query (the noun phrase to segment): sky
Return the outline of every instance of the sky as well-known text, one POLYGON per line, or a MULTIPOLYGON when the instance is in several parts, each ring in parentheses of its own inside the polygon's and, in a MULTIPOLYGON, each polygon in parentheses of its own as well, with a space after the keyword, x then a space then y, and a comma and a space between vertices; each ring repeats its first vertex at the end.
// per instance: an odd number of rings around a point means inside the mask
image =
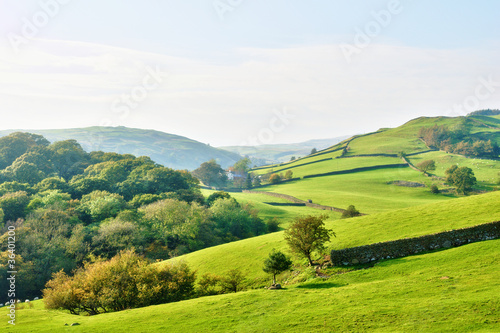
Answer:
POLYGON ((123 126, 156 130, 184 136, 216 146, 289 143, 370 132, 383 127, 395 127, 419 116, 462 116, 477 109, 500 108, 500 1, 431 0, 342 1, 330 0, 58 0, 0 0, 0 129, 48 129, 96 126, 123 126))

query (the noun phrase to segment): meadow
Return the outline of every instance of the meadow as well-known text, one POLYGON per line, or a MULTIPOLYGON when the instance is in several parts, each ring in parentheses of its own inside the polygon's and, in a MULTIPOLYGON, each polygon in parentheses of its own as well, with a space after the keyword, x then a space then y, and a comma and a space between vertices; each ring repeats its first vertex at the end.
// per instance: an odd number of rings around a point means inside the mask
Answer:
MULTIPOLYGON (((326 281, 311 277, 307 282, 276 291, 261 289, 217 296, 213 296, 89 317, 74 316, 58 311, 44 311, 41 301, 36 301, 33 309, 23 309, 16 312, 16 327, 9 326, 4 319, 0 327, 5 332, 114 332, 118 331, 137 332, 343 332, 351 331, 396 332, 494 332, 500 330, 500 301, 498 273, 500 266, 500 240, 492 240, 441 251, 381 262, 370 268, 332 276, 326 281), (78 326, 64 326, 76 322, 78 326)), ((5 318, 6 309, 0 309, 1 316, 5 318)))

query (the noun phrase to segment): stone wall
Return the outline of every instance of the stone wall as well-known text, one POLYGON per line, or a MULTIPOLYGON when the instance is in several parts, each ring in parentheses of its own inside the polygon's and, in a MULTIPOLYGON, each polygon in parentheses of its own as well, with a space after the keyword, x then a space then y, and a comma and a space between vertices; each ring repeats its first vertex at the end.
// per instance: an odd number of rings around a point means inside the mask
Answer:
POLYGON ((471 227, 442 232, 413 238, 409 238, 344 249, 331 251, 331 263, 336 266, 362 264, 378 261, 383 259, 398 258, 433 250, 460 246, 466 244, 481 241, 500 238, 500 221, 496 221, 471 227))

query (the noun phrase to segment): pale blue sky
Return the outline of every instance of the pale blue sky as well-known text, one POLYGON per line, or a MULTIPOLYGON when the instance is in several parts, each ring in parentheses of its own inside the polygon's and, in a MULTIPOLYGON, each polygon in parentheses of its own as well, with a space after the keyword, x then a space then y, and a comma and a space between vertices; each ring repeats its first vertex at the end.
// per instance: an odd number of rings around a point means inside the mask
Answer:
POLYGON ((372 131, 380 127, 395 126, 420 115, 462 115, 474 108, 500 108, 500 1, 433 1, 221 0, 144 1, 134 0, 42 0, 36 1, 0 0, 0 129, 17 128, 56 128, 104 125, 149 128, 182 135, 214 145, 293 142, 372 131), (160 81, 154 81, 153 68, 164 73, 160 81), (127 105, 124 97, 135 95, 127 105), (276 114, 290 114, 286 120, 276 114))

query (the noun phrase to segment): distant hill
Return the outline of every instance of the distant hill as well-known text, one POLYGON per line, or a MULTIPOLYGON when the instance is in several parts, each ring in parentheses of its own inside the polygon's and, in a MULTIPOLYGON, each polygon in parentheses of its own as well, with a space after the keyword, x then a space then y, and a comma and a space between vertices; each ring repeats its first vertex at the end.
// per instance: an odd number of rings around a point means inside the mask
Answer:
POLYGON ((51 142, 72 139, 77 140, 87 152, 94 151, 116 152, 122 154, 128 153, 138 156, 148 156, 156 162, 170 168, 194 170, 202 163, 214 158, 224 168, 234 164, 241 158, 238 154, 213 147, 197 141, 184 137, 153 130, 149 130, 121 127, 88 127, 84 128, 44 130, 8 130, 0 131, 0 136, 5 136, 13 132, 27 132, 42 135, 51 142))
POLYGON ((305 142, 288 144, 273 144, 253 146, 225 146, 219 148, 245 156, 249 156, 256 166, 289 161, 293 155, 297 158, 309 155, 312 149, 322 150, 338 143, 350 137, 351 136, 343 136, 327 139, 322 139, 310 140, 305 142))

